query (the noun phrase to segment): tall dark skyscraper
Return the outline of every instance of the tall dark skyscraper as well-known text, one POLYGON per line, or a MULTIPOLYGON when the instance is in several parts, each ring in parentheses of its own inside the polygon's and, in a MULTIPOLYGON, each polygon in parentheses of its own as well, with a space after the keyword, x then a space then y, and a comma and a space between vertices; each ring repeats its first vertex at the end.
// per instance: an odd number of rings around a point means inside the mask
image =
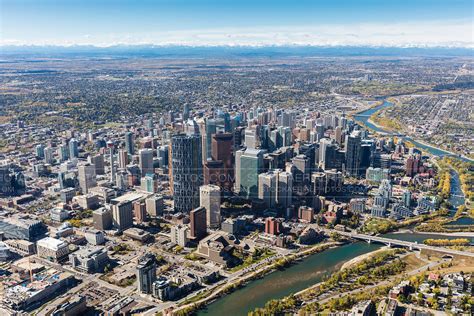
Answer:
POLYGON ((213 161, 218 161, 222 162, 222 166, 221 175, 217 182, 212 182, 220 186, 222 190, 232 190, 233 184, 234 167, 233 146, 233 133, 219 133, 212 136, 211 156, 213 161))
POLYGON ((346 173, 352 176, 356 176, 360 174, 361 150, 361 137, 359 131, 355 131, 346 137, 346 173))
POLYGON ((137 272, 137 289, 139 293, 150 294, 152 290, 152 284, 156 279, 156 257, 152 254, 148 253, 139 259, 137 267, 136 266, 137 272))
POLYGON ((190 115, 190 109, 188 104, 186 104, 184 105, 183 114, 183 121, 188 120, 190 115))
POLYGON ((126 132, 125 135, 125 146, 128 153, 128 154, 133 155, 134 153, 133 135, 132 132, 126 132))
POLYGON ((205 237, 207 229, 206 208, 202 207, 200 207, 193 209, 190 213, 190 236, 191 238, 199 240, 205 237))
POLYGON ((173 193, 174 197, 174 209, 177 211, 186 212, 199 207, 199 187, 203 184, 202 167, 201 136, 197 135, 188 135, 180 134, 172 137, 171 145, 173 193))

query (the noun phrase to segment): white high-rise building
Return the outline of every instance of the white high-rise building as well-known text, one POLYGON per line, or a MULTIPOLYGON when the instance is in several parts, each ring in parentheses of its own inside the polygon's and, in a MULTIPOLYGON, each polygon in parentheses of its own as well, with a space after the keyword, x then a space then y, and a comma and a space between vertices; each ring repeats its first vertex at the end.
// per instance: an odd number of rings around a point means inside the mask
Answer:
POLYGON ((83 194, 84 194, 88 193, 89 189, 96 186, 97 185, 96 178, 96 174, 95 165, 89 163, 85 163, 78 166, 78 172, 79 184, 83 194))
POLYGON ((257 146, 257 142, 258 138, 257 136, 257 132, 255 128, 249 128, 245 129, 245 137, 244 142, 245 140, 245 146, 250 149, 255 149, 257 146))
POLYGON ((206 208, 206 214, 207 226, 211 228, 219 228, 221 223, 221 204, 220 187, 216 185, 204 185, 200 187, 200 206, 206 208))
POLYGON ((176 225, 171 227, 170 235, 171 237, 171 242, 172 242, 180 246, 185 247, 189 239, 188 238, 189 232, 189 228, 188 226, 180 225, 176 225))
POLYGON ((289 172, 278 170, 273 170, 262 174, 259 174, 258 197, 265 202, 266 206, 272 208, 276 206, 281 206, 285 208, 289 207, 292 203, 293 179, 292 174, 289 172))
POLYGON ((51 147, 46 147, 44 150, 44 154, 45 162, 49 164, 53 164, 54 162, 54 154, 55 150, 51 147))

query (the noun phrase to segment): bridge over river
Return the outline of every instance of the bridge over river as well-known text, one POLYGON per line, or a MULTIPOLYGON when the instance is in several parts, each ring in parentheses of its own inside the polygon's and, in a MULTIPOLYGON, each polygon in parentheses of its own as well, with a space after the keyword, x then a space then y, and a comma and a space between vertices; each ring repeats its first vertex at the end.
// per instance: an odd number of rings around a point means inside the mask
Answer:
POLYGON ((346 237, 355 239, 359 240, 363 240, 369 243, 375 242, 384 244, 390 247, 396 246, 401 247, 407 248, 411 250, 427 250, 439 252, 448 255, 453 255, 469 257, 474 258, 474 253, 467 251, 463 251, 455 250, 443 247, 431 246, 419 243, 400 240, 378 236, 374 236, 363 234, 351 232, 344 232, 333 230, 325 230, 326 232, 333 233, 337 233, 346 237))

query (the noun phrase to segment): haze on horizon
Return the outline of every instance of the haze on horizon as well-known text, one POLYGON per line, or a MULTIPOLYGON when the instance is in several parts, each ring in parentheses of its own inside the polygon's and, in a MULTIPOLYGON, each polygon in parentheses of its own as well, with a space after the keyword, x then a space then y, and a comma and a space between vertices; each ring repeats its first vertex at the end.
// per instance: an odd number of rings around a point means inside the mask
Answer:
POLYGON ((412 0, 388 1, 366 0, 353 1, 347 0, 288 1, 280 0, 269 1, 185 0, 135 0, 81 0, 0 0, 0 45, 57 45, 61 46, 80 45, 108 46, 117 45, 179 45, 202 46, 267 46, 272 45, 353 46, 435 47, 440 46, 474 48, 473 3, 468 0, 412 0))

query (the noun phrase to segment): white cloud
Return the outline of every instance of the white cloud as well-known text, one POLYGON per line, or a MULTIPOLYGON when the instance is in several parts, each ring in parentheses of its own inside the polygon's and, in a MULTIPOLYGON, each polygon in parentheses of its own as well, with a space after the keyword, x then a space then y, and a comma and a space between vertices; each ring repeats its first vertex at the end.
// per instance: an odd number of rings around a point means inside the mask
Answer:
POLYGON ((76 38, 69 38, 65 40, 49 39, 40 39, 30 42, 11 39, 0 39, 0 45, 85 45, 108 46, 120 44, 134 45, 143 44, 162 45, 223 46, 248 46, 291 45, 333 46, 338 45, 396 46, 400 47, 415 46, 431 47, 438 46, 461 47, 474 48, 474 22, 469 20, 459 21, 436 21, 393 23, 341 24, 288 27, 232 28, 160 32, 148 30, 141 33, 127 34, 89 34, 76 38))

